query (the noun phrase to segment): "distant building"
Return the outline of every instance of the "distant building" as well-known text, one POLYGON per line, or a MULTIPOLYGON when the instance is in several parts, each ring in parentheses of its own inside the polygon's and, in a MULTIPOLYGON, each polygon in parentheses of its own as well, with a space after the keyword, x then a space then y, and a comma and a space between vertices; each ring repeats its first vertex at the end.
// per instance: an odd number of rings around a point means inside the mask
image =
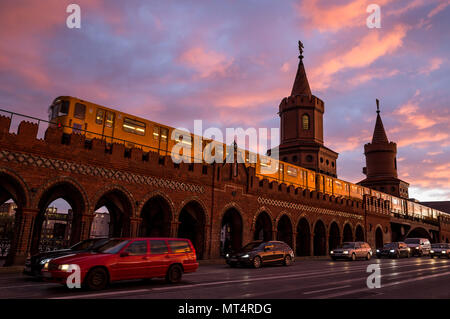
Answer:
POLYGON ((17 207, 17 205, 13 202, 9 202, 1 205, 0 206, 0 216, 10 216, 8 217, 14 216, 15 212, 15 210, 17 207))
POLYGON ((59 212, 56 207, 48 207, 45 215, 45 219, 42 226, 41 240, 55 239, 56 240, 63 240, 65 241, 70 239, 71 229, 73 214, 70 208, 67 213, 59 212))
POLYGON ((94 212, 94 217, 91 228, 91 238, 105 237, 109 237, 110 217, 109 213, 105 212, 94 212))

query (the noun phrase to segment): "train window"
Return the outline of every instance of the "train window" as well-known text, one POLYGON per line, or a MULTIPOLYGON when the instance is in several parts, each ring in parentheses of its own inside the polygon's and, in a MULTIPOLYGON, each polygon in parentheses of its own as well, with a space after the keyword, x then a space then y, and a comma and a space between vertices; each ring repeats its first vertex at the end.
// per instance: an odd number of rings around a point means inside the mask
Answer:
POLYGON ((64 116, 68 114, 69 110, 69 108, 70 102, 68 101, 63 100, 60 105, 59 112, 58 111, 58 116, 64 116))
MULTIPOLYGON (((114 123, 114 113, 110 112, 106 112, 105 126, 109 127, 113 127, 114 123)), ((144 126, 145 128, 145 123, 144 126)))
POLYGON ((287 175, 294 177, 297 177, 298 173, 297 169, 293 167, 287 166, 287 175))
POLYGON ((168 129, 166 128, 161 128, 161 142, 166 143, 168 138, 168 129))
POLYGON ((154 140, 158 140, 159 138, 159 128, 158 126, 154 126, 153 129, 153 136, 154 140))
POLYGON ((76 103, 75 105, 74 116, 76 118, 84 120, 85 119, 86 105, 80 103, 76 103))
POLYGON ((97 109, 96 118, 96 123, 101 125, 102 123, 103 125, 103 120, 105 112, 105 111, 101 109, 97 109))
POLYGON ((127 118, 124 118, 123 125, 123 129, 126 133, 127 132, 139 135, 145 135, 145 123, 127 118))

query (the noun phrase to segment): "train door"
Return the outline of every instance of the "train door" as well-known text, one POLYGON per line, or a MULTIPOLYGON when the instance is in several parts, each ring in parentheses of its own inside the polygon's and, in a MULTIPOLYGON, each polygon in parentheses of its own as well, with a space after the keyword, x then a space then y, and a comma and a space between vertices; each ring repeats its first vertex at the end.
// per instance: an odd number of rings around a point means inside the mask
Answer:
POLYGON ((103 130, 103 134, 105 137, 107 143, 113 143, 114 129, 115 118, 115 114, 113 112, 107 111, 105 113, 105 117, 103 130))

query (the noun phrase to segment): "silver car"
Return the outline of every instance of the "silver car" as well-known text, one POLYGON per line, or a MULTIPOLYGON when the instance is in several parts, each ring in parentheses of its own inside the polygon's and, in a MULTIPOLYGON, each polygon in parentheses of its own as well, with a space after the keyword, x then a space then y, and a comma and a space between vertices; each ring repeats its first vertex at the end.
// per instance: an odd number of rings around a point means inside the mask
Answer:
POLYGON ((443 257, 450 258, 450 244, 446 243, 434 243, 436 244, 431 244, 430 256, 431 258, 438 257, 443 257))
POLYGON ((373 253, 371 248, 369 244, 365 242, 344 242, 341 246, 335 249, 330 251, 330 256, 333 260, 342 259, 353 260, 360 259, 364 258, 364 259, 368 260, 372 257, 373 253))

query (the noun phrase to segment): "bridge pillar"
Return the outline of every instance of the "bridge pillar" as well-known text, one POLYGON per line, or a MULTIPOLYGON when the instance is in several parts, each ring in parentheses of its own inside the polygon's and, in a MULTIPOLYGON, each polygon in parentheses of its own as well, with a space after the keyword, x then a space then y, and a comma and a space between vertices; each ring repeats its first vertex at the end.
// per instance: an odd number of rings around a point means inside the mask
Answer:
POLYGON ((137 237, 140 235, 139 232, 142 221, 142 218, 130 218, 130 237, 137 237))
POLYGON ((328 256, 329 254, 329 236, 330 238, 328 231, 326 235, 325 246, 325 256, 328 256))
POLYGON ((39 211, 37 209, 21 208, 16 209, 14 232, 14 236, 12 241, 10 250, 6 259, 5 266, 16 265, 23 265, 30 252, 30 250, 33 232, 36 217, 39 211))
POLYGON ((296 250, 297 242, 297 232, 293 232, 292 235, 292 247, 291 247, 294 253, 294 257, 296 254, 297 248, 296 250))
POLYGON ((178 237, 178 231, 179 225, 182 223, 178 221, 173 221, 175 222, 171 222, 170 235, 170 237, 178 237))
POLYGON ((81 219, 81 223, 80 227, 81 227, 80 237, 80 241, 91 238, 90 237, 91 227, 94 216, 92 215, 83 215, 81 219))
POLYGON ((314 256, 314 232, 311 232, 310 235, 310 252, 309 256, 314 256))

